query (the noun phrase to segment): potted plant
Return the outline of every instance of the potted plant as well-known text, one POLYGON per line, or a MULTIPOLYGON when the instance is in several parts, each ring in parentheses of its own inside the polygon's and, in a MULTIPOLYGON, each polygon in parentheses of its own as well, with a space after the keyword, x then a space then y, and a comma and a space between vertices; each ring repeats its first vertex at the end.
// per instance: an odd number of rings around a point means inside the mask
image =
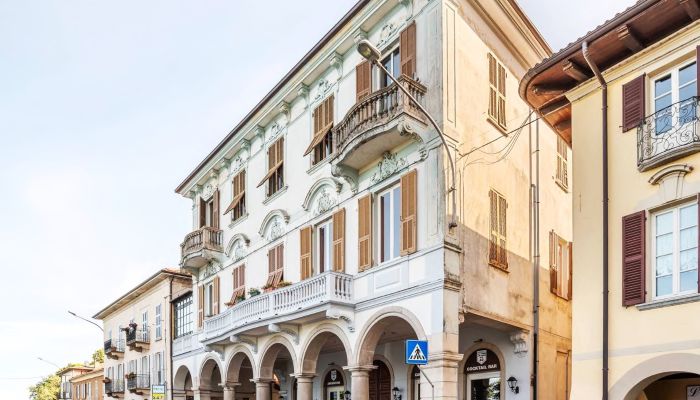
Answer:
POLYGON ((256 288, 250 288, 248 292, 249 296, 249 297, 253 297, 257 296, 261 294, 260 290, 256 288))
POLYGON ((288 281, 280 281, 277 286, 277 288, 281 288, 286 287, 291 285, 292 283, 288 281))
POLYGON ((275 286, 271 284, 268 283, 263 286, 262 287, 263 291, 266 293, 270 292, 275 289, 275 286))

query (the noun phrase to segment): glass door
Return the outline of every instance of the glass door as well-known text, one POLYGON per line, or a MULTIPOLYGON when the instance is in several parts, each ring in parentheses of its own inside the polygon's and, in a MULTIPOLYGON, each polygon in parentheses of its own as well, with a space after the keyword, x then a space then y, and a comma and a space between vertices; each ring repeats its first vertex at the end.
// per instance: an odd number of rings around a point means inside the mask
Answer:
POLYGON ((467 400, 501 400, 501 385, 500 372, 498 371, 479 374, 470 374, 467 378, 467 400))

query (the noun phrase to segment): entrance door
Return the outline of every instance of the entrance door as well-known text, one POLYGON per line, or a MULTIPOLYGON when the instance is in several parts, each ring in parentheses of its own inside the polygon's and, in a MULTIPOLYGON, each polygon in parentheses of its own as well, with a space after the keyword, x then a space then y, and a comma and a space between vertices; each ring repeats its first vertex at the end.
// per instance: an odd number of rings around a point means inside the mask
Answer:
POLYGON ((494 372, 471 374, 467 376, 467 393, 468 395, 467 400, 500 400, 501 383, 500 378, 500 372, 494 370, 494 372))
POLYGON ((336 386, 334 387, 327 387, 327 394, 326 399, 329 400, 345 400, 344 396, 345 388, 340 386, 336 386))
POLYGON ((369 373, 369 400, 391 400, 391 378, 389 370, 385 363, 376 359, 373 364, 376 368, 369 373))

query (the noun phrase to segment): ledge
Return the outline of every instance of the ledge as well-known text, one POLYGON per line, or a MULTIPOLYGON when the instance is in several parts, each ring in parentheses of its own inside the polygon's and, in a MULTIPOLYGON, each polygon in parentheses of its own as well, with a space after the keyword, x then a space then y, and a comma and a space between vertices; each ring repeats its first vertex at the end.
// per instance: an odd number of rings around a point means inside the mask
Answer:
POLYGON ((642 304, 636 306, 638 310, 643 311, 666 307, 700 301, 700 294, 696 293, 691 294, 678 296, 659 300, 656 300, 642 304))
POLYGON ((273 201, 279 197, 287 191, 288 187, 288 185, 284 184, 286 185, 273 194, 265 199, 263 202, 264 205, 266 205, 273 201))
POLYGON ((230 229, 241 223, 242 221, 246 220, 249 214, 248 212, 247 212, 237 219, 230 222, 228 226, 229 230, 230 229))

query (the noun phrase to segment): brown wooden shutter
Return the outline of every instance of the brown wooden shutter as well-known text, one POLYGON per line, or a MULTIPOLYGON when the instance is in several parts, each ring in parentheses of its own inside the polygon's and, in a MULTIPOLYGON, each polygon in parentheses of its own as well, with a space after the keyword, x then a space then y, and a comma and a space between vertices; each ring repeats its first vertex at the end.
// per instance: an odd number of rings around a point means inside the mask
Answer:
POLYGON ((218 189, 214 192, 213 199, 212 224, 213 229, 214 228, 219 229, 220 223, 219 213, 220 207, 220 192, 218 189))
POLYGON ((368 61, 364 61, 356 66, 356 98, 357 102, 361 101, 364 97, 368 96, 371 92, 371 63, 368 61))
POLYGON ((569 265, 568 286, 568 299, 570 300, 572 299, 573 277, 573 243, 570 242, 568 245, 569 247, 569 252, 568 250, 569 258, 569 265))
POLYGON ((416 25, 414 21, 403 30, 400 35, 400 45, 401 73, 412 78, 414 77, 416 70, 416 25))
POLYGON ((359 271, 364 271, 372 266, 372 204, 371 193, 357 200, 358 202, 358 267, 359 271))
POLYGON ((503 267, 507 267, 508 264, 507 259, 507 242, 506 244, 507 236, 507 200, 503 197, 499 196, 499 233, 500 235, 498 248, 499 252, 499 264, 503 267))
POLYGON ((199 286, 198 289, 198 327, 201 328, 203 327, 204 315, 204 286, 199 286))
POLYGON ((345 250, 345 208, 341 208, 333 214, 332 220, 333 226, 333 271, 340 272, 344 272, 345 250))
POLYGON ((308 226, 300 229, 300 274, 302 280, 309 278, 313 275, 312 270, 312 227, 308 226))
POLYGON ((558 238, 554 231, 550 231, 549 236, 549 253, 550 275, 550 292, 556 295, 558 294, 557 285, 558 287, 558 278, 557 274, 558 270, 557 261, 558 238))
POLYGON ((220 292, 220 277, 216 276, 213 280, 212 310, 212 314, 215 315, 219 314, 220 292))
POLYGON ((623 256, 622 265, 622 298, 624 306, 631 306, 645 302, 646 292, 645 273, 646 275, 645 260, 646 222, 646 211, 641 211, 622 218, 622 252, 623 256))
POLYGON ((645 76, 644 74, 623 85, 622 89, 623 127, 623 132, 637 127, 645 117, 645 76))
POLYGON ((305 156, 312 152, 315 147, 321 142, 332 127, 334 122, 334 95, 331 95, 322 102, 313 112, 313 137, 304 154, 305 156))
POLYGON ((206 226, 206 201, 200 197, 199 200, 199 227, 201 228, 206 226))
POLYGON ((268 155, 268 170, 266 174, 256 186, 259 187, 266 183, 271 176, 281 167, 284 159, 284 138, 282 137, 268 147, 267 153, 268 155))
POLYGON ((498 256, 498 248, 497 250, 498 240, 497 230, 498 222, 498 198, 496 193, 493 190, 489 192, 490 212, 490 229, 489 252, 489 263, 494 265, 497 264, 498 256))
POLYGON ((400 219, 401 223, 400 252, 402 256, 416 252, 417 230, 416 231, 417 220, 417 171, 414 169, 401 177, 401 214, 400 219))

